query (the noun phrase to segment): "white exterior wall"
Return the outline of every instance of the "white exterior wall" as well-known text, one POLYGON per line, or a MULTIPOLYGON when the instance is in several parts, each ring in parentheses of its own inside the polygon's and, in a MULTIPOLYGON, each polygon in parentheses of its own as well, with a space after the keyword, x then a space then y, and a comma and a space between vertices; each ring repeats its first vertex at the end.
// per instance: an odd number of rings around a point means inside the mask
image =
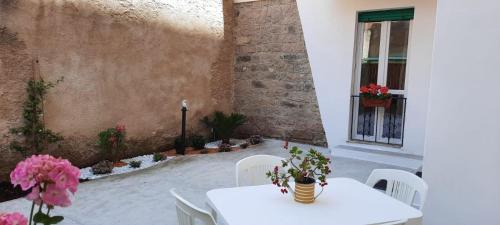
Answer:
POLYGON ((352 91, 356 26, 358 11, 399 8, 406 7, 415 7, 415 15, 409 48, 409 69, 407 75, 407 88, 408 94, 407 115, 405 127, 405 137, 403 151, 412 154, 419 155, 423 154, 428 93, 431 65, 432 48, 435 18, 435 0, 299 0, 297 1, 316 90, 322 118, 328 142, 330 147, 346 144, 349 138, 350 98, 352 91))
POLYGON ((424 179, 428 182, 430 190, 424 211, 424 225, 500 225, 500 103, 500 75, 499 71, 500 57, 500 0, 438 0, 437 19, 432 73, 424 161, 424 179))

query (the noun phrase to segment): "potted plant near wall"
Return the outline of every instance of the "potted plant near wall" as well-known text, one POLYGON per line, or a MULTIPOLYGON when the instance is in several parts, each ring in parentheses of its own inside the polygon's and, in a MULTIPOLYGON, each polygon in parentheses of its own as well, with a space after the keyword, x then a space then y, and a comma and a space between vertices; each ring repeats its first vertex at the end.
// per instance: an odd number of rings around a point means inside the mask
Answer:
POLYGON ((361 103, 363 107, 379 107, 390 108, 392 103, 392 96, 389 92, 389 88, 388 87, 375 84, 374 85, 373 83, 366 86, 362 86, 360 89, 360 95, 361 103))
MULTIPOLYGON (((292 191, 294 195, 294 200, 301 203, 313 203, 316 198, 321 194, 323 187, 328 184, 326 180, 327 175, 331 173, 330 164, 331 160, 323 155, 319 152, 311 148, 304 156, 304 151, 295 146, 289 149, 290 157, 282 161, 282 166, 286 171, 281 173, 279 166, 276 166, 273 171, 268 171, 266 174, 271 180, 274 185, 278 186, 283 194, 288 193, 288 190, 292 191), (319 183, 322 189, 318 195, 315 195, 315 189, 316 183, 319 183), (295 189, 291 189, 290 182, 293 178, 295 189)), ((288 150, 288 144, 285 144, 284 148, 288 150)))
POLYGON ((229 116, 220 111, 216 111, 211 118, 205 117, 201 120, 209 129, 213 129, 217 137, 221 139, 222 144, 230 144, 230 138, 232 138, 235 131, 238 127, 242 125, 246 122, 246 118, 244 115, 236 113, 231 113, 229 116))

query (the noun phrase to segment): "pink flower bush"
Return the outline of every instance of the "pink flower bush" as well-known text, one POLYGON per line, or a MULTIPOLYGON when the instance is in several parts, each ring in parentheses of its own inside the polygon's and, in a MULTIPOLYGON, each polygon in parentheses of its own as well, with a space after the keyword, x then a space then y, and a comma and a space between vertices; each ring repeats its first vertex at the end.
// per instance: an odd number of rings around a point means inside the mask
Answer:
MULTIPOLYGON (((53 157, 49 155, 34 155, 17 164, 16 168, 10 173, 11 183, 15 186, 20 186, 22 190, 26 191, 30 190, 32 191, 25 197, 33 202, 32 209, 30 215, 30 225, 33 220, 36 223, 51 224, 56 224, 63 220, 62 216, 49 217, 49 210, 45 213, 42 212, 44 203, 50 210, 56 206, 63 207, 67 207, 71 205, 70 194, 75 194, 77 190, 79 183, 80 170, 72 165, 68 160, 53 157), (40 206, 35 216, 33 216, 33 211, 35 204, 40 206)), ((3 223, 0 216, 0 225, 27 225, 18 216, 11 218, 17 223, 3 223)))
POLYGON ((28 224, 28 220, 21 214, 16 212, 14 213, 0 213, 0 225, 26 225, 28 224))
POLYGON ((27 197, 28 199, 33 201, 37 204, 45 203, 50 206, 55 206, 66 207, 71 205, 71 202, 69 198, 69 192, 76 193, 79 182, 80 170, 76 167, 72 166, 68 160, 55 158, 49 155, 35 155, 17 164, 15 170, 10 173, 11 182, 16 186, 20 186, 25 191, 31 189, 31 193, 27 197))

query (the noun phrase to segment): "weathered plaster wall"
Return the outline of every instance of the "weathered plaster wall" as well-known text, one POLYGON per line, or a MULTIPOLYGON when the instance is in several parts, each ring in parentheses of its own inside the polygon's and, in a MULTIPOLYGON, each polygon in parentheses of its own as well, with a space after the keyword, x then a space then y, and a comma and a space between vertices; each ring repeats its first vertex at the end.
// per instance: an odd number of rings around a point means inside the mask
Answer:
POLYGON ((235 43, 235 100, 234 104, 235 110, 248 116, 251 122, 243 129, 239 130, 245 134, 261 134, 265 136, 281 138, 286 137, 294 140, 321 145, 327 145, 320 115, 307 53, 305 46, 301 24, 295 0, 265 0, 235 4, 235 25, 234 29, 235 43))
POLYGON ((233 49, 231 32, 232 16, 232 0, 125 0, 115 1, 101 0, 95 1, 73 0, 0 0, 0 181, 20 158, 19 154, 7 149, 12 137, 8 132, 9 128, 20 125, 22 103, 25 97, 25 83, 37 70, 45 80, 53 81, 64 75, 64 82, 51 90, 45 105, 45 121, 49 128, 64 135, 66 139, 61 147, 48 150, 50 154, 66 157, 79 166, 88 165, 98 160, 98 151, 95 146, 97 132, 118 123, 126 124, 130 143, 128 154, 139 154, 154 151, 171 143, 172 138, 178 135, 180 123, 180 103, 183 98, 190 102, 189 127, 193 133, 201 128, 198 119, 216 110, 230 111, 232 107, 233 79, 232 75, 233 49), (34 65, 35 58, 39 60, 39 66, 34 65), (224 13, 228 19, 224 21, 224 13))

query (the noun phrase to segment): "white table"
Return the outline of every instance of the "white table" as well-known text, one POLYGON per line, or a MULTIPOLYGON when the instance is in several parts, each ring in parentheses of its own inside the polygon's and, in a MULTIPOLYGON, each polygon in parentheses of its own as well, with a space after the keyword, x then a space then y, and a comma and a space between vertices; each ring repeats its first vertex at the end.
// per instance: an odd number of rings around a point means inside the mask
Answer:
POLYGON ((355 180, 347 178, 333 178, 328 180, 329 185, 325 189, 321 196, 312 204, 302 204, 294 201, 292 194, 282 195, 277 187, 272 185, 253 186, 219 189, 212 190, 207 193, 208 203, 216 210, 218 218, 223 220, 228 225, 349 225, 361 225, 374 224, 405 219, 409 219, 409 224, 419 224, 423 215, 420 211, 390 197, 355 180))

